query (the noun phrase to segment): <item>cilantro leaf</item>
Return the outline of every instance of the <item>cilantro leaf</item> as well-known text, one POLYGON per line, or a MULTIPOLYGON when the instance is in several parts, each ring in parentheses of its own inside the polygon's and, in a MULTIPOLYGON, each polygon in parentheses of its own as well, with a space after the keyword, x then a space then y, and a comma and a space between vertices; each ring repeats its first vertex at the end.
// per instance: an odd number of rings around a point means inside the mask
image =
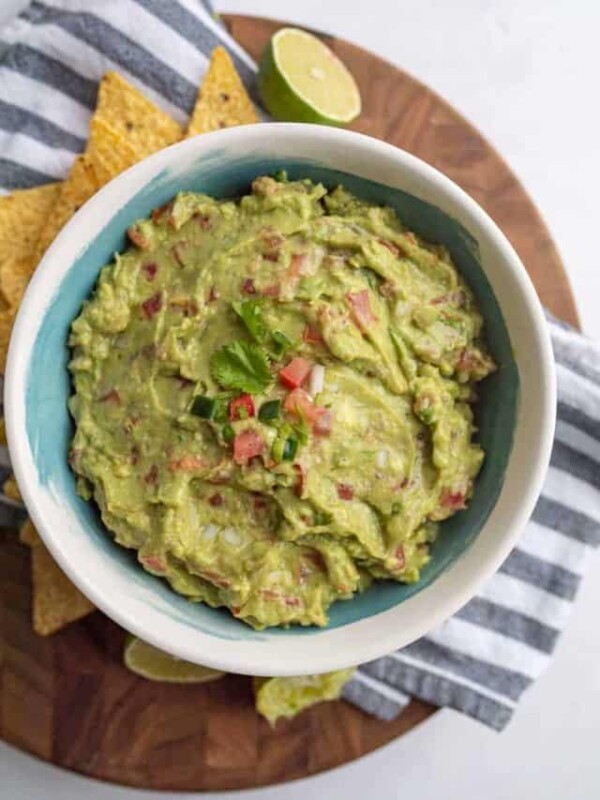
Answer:
POLYGON ((232 306, 234 310, 242 320, 246 326, 253 339, 259 343, 263 343, 266 339, 268 335, 268 329, 264 321, 260 301, 250 299, 239 302, 233 302, 232 306))
POLYGON ((277 360, 281 359, 293 345, 287 335, 281 330, 270 330, 264 320, 261 301, 253 299, 232 302, 232 307, 242 320, 253 339, 266 347, 271 357, 277 360))
POLYGON ((223 387, 229 389, 235 389, 246 393, 255 394, 263 392, 272 380, 267 352, 257 344, 238 340, 223 346, 210 357, 210 369, 213 379, 223 387))

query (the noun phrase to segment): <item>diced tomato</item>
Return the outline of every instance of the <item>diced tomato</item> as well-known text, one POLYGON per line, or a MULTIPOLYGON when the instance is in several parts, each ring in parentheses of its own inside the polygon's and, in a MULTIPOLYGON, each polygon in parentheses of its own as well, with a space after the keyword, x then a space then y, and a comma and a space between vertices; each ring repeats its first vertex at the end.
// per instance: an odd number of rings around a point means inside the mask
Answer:
POLYGON ((305 558, 319 571, 323 572, 327 572, 327 566, 325 560, 322 555, 318 550, 313 550, 305 555, 305 558))
POLYGON ((212 221, 210 217, 206 215, 196 214, 195 219, 198 223, 201 229, 205 231, 210 229, 212 225, 212 221))
POLYGON ((262 295, 268 297, 279 297, 281 291, 281 287, 279 283, 276 283, 271 285, 264 287, 262 291, 262 295))
POLYGON ((277 262, 279 258, 284 239, 278 232, 268 230, 263 237, 264 248, 263 251, 263 257, 267 260, 273 262, 277 262))
POLYGON ((151 212, 151 216, 152 222, 157 223, 162 222, 163 218, 170 215, 173 207, 173 201, 170 201, 155 209, 151 212))
POLYGON ((306 253, 294 253, 291 258, 290 264, 288 270, 288 275, 293 278, 296 278, 306 273, 307 264, 308 258, 306 253))
POLYGON ((150 241, 140 230, 137 226, 133 225, 127 230, 127 234, 129 238, 135 245, 141 249, 148 249, 150 246, 150 241))
POLYGON ((251 429, 247 429, 236 435, 233 444, 233 453, 234 461, 239 464, 245 464, 251 459, 262 454, 265 448, 265 443, 259 433, 251 429))
POLYGON ((207 466, 205 459, 198 455, 187 454, 181 458, 169 461, 168 466, 169 471, 174 472, 182 471, 185 472, 193 472, 202 469, 207 466))
POLYGON ((216 493, 210 497, 208 501, 211 506, 216 507, 222 506, 224 501, 223 497, 220 493, 216 493))
POLYGON ((270 600, 278 600, 282 597, 278 591, 270 589, 263 589, 259 592, 265 599, 270 600))
POLYGON ((279 373, 279 378, 281 383, 288 388, 295 389, 301 386, 311 372, 313 364, 301 357, 294 357, 279 373))
POLYGON ((183 269, 186 265, 184 259, 185 250, 187 249, 186 242, 178 242, 172 247, 171 251, 174 258, 178 265, 183 269))
POLYGON ((232 421, 249 418, 255 416, 255 407, 252 397, 248 394, 243 394, 229 403, 229 419, 232 421))
POLYGON ((462 290, 457 290, 454 294, 452 299, 455 304, 460 308, 464 307, 466 304, 466 293, 462 290))
POLYGON ((348 484, 344 483, 337 483, 337 492, 340 499, 347 500, 352 500, 354 496, 354 490, 352 486, 348 484))
POLYGON ((405 555, 403 546, 399 545, 396 549, 395 554, 396 560, 397 558, 398 565, 397 569, 400 570, 404 568, 405 564, 405 555))
POLYGON ((287 397, 284 402, 284 410, 306 421, 317 435, 325 435, 329 434, 331 430, 332 418, 331 412, 326 408, 314 405, 313 400, 307 392, 300 388, 295 388, 287 397))
POLYGON ((225 589, 229 588, 231 584, 231 580, 219 573, 211 570, 204 570, 199 572, 200 576, 211 583, 221 588, 225 589))
POLYGON ((304 489, 306 484, 307 474, 306 468, 300 463, 294 463, 293 466, 297 474, 297 481, 295 487, 295 492, 299 497, 303 497, 304 489))
POLYGON ((150 262, 142 265, 141 269, 148 281, 152 282, 156 276, 158 269, 158 265, 154 262, 150 262))
POLYGON ((120 405, 121 399, 119 392, 113 388, 100 397, 99 400, 101 402, 107 403, 111 405, 120 405))
POLYGON ((453 305, 461 309, 466 303, 466 296, 463 290, 456 290, 456 291, 445 293, 434 298, 430 301, 431 305, 439 305, 444 304, 453 305))
POLYGON ((278 590, 268 589, 264 589, 259 592, 266 600, 281 601, 288 607, 297 607, 301 605, 301 601, 300 598, 289 595, 283 595, 278 590))
POLYGON ((400 252, 399 247, 394 243, 386 239, 380 238, 379 243, 388 249, 393 255, 398 256, 400 252))
POLYGON ((69 453, 68 458, 68 462, 71 468, 75 469, 78 467, 83 451, 82 449, 72 449, 69 453))
POLYGON ((267 506, 267 502, 265 498, 260 494, 256 494, 253 499, 253 503, 255 511, 264 511, 267 506))
POLYGON ((321 407, 315 407, 316 418, 313 423, 313 430, 316 435, 325 436, 329 435, 331 433, 332 423, 332 412, 328 409, 321 407))
POLYGON ((313 420, 315 407, 311 397, 305 390, 297 388, 288 394, 284 402, 284 410, 296 416, 302 417, 308 422, 313 420))
POLYGON ((323 342, 323 339, 319 330, 319 329, 309 324, 307 324, 304 329, 303 334, 303 341, 309 344, 319 344, 323 342))
POLYGON ((465 496, 464 492, 460 491, 453 492, 448 489, 444 489, 440 497, 440 504, 442 507, 454 510, 459 510, 465 508, 465 496))
POLYGON ((368 290, 364 290, 354 293, 348 293, 346 296, 347 301, 350 306, 352 315, 355 322, 362 330, 368 329, 372 323, 376 321, 377 317, 373 313, 370 307, 369 294, 368 290))
POLYGON ((247 277, 242 284, 242 293, 250 295, 256 293, 256 290, 253 279, 247 277))
POLYGON ((141 556, 140 560, 144 567, 152 571, 157 572, 163 573, 167 571, 167 565, 165 561, 159 556, 155 555, 148 555, 144 556, 141 556))
POLYGON ((157 292, 141 304, 141 307, 143 315, 148 320, 155 316, 155 314, 159 312, 162 306, 162 297, 161 292, 157 292))
POLYGON ((476 364, 476 360, 475 355, 473 351, 466 348, 461 351, 456 366, 457 369, 464 372, 470 372, 474 368, 476 364))
POLYGON ((158 477, 158 468, 156 464, 153 464, 150 468, 148 472, 144 477, 144 482, 148 485, 155 485, 157 481, 158 477))

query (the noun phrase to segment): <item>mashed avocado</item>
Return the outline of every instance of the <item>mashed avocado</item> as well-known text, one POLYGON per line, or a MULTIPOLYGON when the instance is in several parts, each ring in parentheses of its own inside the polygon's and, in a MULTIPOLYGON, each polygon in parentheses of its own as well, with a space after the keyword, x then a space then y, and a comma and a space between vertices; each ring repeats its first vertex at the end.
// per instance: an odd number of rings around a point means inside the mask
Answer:
POLYGON ((307 708, 320 702, 338 699, 344 686, 350 679, 354 672, 354 668, 315 675, 288 677, 254 678, 255 704, 257 711, 273 725, 281 718, 292 718, 296 716, 307 708))
POLYGON ((474 385, 495 367, 482 342, 482 317, 444 247, 427 244, 403 226, 392 210, 364 203, 339 187, 330 193, 321 185, 262 177, 254 181, 251 194, 231 202, 186 192, 129 229, 132 246, 102 270, 96 289, 73 324, 70 339, 74 392, 69 406, 77 426, 69 458, 82 496, 96 501, 104 522, 119 544, 136 550, 141 564, 191 600, 229 608, 232 614, 253 626, 327 624, 327 607, 366 588, 373 579, 417 582, 436 534, 437 522, 465 507, 484 455, 473 439, 474 385))

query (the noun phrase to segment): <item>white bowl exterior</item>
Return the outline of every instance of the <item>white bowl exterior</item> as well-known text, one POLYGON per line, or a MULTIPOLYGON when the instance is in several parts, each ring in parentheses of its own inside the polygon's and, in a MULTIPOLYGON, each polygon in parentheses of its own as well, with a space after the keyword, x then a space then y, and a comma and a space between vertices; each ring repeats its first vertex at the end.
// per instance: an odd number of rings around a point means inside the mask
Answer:
POLYGON ((181 658, 228 671, 258 675, 288 675, 323 672, 368 661, 420 638, 454 613, 474 595, 480 585, 496 571, 514 545, 530 515, 540 491, 549 460, 553 437, 556 400, 552 350, 541 306, 526 271, 504 235, 476 203, 446 177, 420 160, 390 145, 365 136, 336 129, 294 124, 272 124, 235 128, 204 135, 173 146, 135 166, 111 182, 81 208, 51 246, 30 283, 16 321, 10 346, 5 383, 5 411, 11 460, 28 509, 46 545, 71 580, 107 615, 141 638, 181 658), (167 617, 129 593, 122 579, 109 568, 96 569, 94 546, 87 536, 74 531, 58 496, 40 491, 26 430, 25 399, 28 364, 44 312, 63 277, 85 246, 102 230, 117 210, 166 167, 182 175, 201 157, 209 158, 217 150, 235 158, 250 153, 265 157, 312 158, 332 168, 401 189, 436 206, 462 223, 479 242, 482 266, 502 310, 511 339, 520 376, 520 404, 514 444, 501 494, 483 529, 461 558, 427 588, 394 608, 338 628, 304 636, 282 636, 264 640, 259 636, 236 642, 194 630, 167 617))

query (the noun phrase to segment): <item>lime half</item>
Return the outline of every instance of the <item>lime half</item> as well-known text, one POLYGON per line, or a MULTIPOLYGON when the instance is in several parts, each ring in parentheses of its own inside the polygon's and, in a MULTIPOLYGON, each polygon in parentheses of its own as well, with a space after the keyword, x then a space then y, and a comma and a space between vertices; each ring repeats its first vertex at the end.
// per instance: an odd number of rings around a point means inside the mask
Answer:
POLYGON ((127 643, 124 652, 124 662, 128 669, 144 678, 155 681, 174 683, 202 683, 216 680, 226 674, 210 668, 184 661, 170 655, 135 637, 131 637, 127 643))
POLYGON ((360 94, 354 78, 338 57, 321 41, 313 35, 299 29, 282 28, 273 36, 262 57, 259 68, 258 85, 264 104, 273 117, 283 121, 315 123, 338 126, 347 125, 359 115, 361 110, 360 94))

